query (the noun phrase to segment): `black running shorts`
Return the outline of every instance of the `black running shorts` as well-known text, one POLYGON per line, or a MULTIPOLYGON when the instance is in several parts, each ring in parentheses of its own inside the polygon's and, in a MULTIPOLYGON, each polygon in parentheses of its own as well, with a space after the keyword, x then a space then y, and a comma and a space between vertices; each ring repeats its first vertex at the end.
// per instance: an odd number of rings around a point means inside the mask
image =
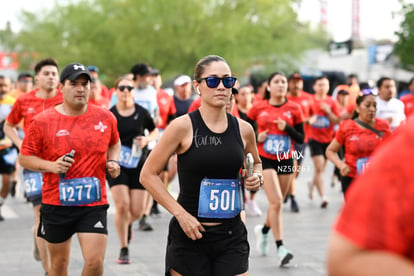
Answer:
POLYGON ((42 204, 41 209, 40 224, 38 230, 38 236, 43 238, 51 243, 59 243, 64 242, 71 238, 74 233, 94 233, 107 234, 107 210, 109 205, 94 206, 90 207, 80 206, 61 206, 42 204))
POLYGON ((312 157, 315 156, 322 155, 326 160, 326 156, 325 152, 329 144, 330 143, 321 143, 311 139, 309 139, 308 144, 309 144, 310 152, 312 157))

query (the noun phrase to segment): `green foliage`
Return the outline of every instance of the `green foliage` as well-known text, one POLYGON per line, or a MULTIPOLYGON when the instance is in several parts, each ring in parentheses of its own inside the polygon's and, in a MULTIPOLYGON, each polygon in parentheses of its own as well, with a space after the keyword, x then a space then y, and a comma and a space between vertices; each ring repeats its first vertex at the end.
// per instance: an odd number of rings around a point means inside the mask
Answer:
POLYGON ((395 44, 395 54, 399 57, 402 68, 412 70, 414 69, 414 32, 413 34, 414 26, 414 4, 407 4, 402 1, 403 6, 401 12, 404 18, 400 25, 400 31, 396 33, 398 40, 395 44))
POLYGON ((208 54, 217 54, 222 56, 228 61, 236 75, 241 76, 253 65, 259 65, 265 68, 282 68, 288 70, 304 50, 315 46, 326 47, 326 34, 319 30, 311 31, 308 25, 298 23, 296 14, 292 7, 293 0, 117 0, 80 0, 37 14, 26 12, 22 14, 23 28, 14 40, 21 52, 36 52, 38 58, 53 56, 58 60, 61 66, 74 61, 97 65, 106 76, 106 83, 112 85, 114 79, 120 75, 128 72, 133 65, 143 61, 161 70, 165 79, 183 73, 191 75, 195 64, 202 57, 208 54))

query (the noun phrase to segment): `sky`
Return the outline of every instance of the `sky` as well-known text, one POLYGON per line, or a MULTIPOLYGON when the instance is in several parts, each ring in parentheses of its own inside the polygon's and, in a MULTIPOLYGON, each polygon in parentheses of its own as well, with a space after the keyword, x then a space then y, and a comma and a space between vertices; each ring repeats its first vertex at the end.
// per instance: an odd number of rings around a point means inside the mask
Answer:
MULTIPOLYGON (((394 31, 398 30, 398 28, 401 18, 392 19, 392 11, 398 11, 400 7, 398 0, 360 0, 360 34, 363 39, 390 39, 395 40, 394 31)), ((351 14, 352 0, 325 0, 327 3, 327 28, 333 40, 338 41, 343 41, 349 39, 351 35, 351 14)), ((65 3, 74 1, 72 0, 2 0, 2 7, 0 10, 0 29, 4 29, 7 21, 11 21, 12 31, 17 31, 21 28, 18 20, 19 11, 23 9, 33 12, 39 11, 45 8, 47 9, 51 7, 56 3, 65 3)), ((300 0, 299 20, 309 21, 316 25, 320 20, 320 0, 300 0)), ((413 0, 408 2, 414 2, 413 0)))

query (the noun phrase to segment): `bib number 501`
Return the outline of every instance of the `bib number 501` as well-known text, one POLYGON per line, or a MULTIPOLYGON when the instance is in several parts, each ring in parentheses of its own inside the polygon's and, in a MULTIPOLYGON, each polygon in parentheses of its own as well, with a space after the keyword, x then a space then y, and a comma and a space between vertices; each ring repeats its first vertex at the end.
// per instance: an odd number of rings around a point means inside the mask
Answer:
POLYGON ((220 207, 220 210, 225 211, 229 210, 234 211, 235 209, 235 203, 236 191, 234 190, 228 191, 230 190, 222 190, 224 191, 216 190, 211 190, 210 198, 211 202, 209 204, 209 208, 214 211, 219 209, 220 207))

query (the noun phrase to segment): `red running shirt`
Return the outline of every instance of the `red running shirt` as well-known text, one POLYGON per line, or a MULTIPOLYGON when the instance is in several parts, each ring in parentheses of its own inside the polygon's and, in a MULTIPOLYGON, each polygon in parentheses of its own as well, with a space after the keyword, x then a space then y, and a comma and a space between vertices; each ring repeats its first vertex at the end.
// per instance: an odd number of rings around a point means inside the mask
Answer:
MULTIPOLYGON (((77 116, 67 116, 57 112, 55 108, 51 108, 35 117, 23 141, 21 153, 27 156, 35 155, 43 159, 53 161, 74 149, 76 151, 74 157, 75 161, 65 175, 67 179, 87 177, 95 177, 99 179, 101 187, 101 200, 87 205, 91 206, 107 204, 107 195, 105 187, 106 173, 106 159, 108 147, 113 145, 119 140, 119 136, 117 128, 117 122, 115 116, 109 111, 93 105, 88 105, 88 110, 83 115, 77 116)), ((42 190, 42 203, 54 205, 60 205, 59 192, 59 178, 57 174, 51 173, 44 173, 44 182, 42 190)))
POLYGON ((407 118, 408 117, 414 113, 414 99, 413 94, 407 94, 409 95, 405 95, 399 99, 404 103, 404 112, 407 118))
POLYGON ((13 125, 18 125, 24 118, 24 132, 27 133, 29 127, 32 120, 34 116, 47 109, 63 102, 63 94, 59 90, 55 97, 47 99, 43 99, 36 96, 37 89, 30 92, 19 97, 15 103, 10 113, 7 118, 8 122, 13 125))
POLYGON ((362 249, 387 251, 405 257, 414 262, 414 180, 412 170, 413 166, 411 161, 414 154, 414 121, 412 117, 406 124, 400 128, 376 150, 371 159, 371 163, 365 174, 358 177, 349 189, 346 203, 335 226, 335 231, 362 249))
POLYGON ((322 103, 327 104, 331 109, 332 113, 339 117, 339 109, 337 101, 330 97, 331 96, 326 96, 326 98, 322 100, 317 99, 313 94, 314 106, 314 111, 317 116, 317 120, 311 125, 309 129, 308 138, 316 141, 320 143, 330 143, 334 136, 334 125, 329 119, 327 114, 320 107, 322 103))
MULTIPOLYGON (((289 94, 287 95, 287 99, 300 105, 302 112, 304 121, 305 120, 307 120, 313 113, 314 115, 314 104, 312 95, 304 91, 301 91, 300 96, 292 96, 289 94)), ((310 125, 308 124, 304 124, 305 138, 305 144, 308 140, 308 136, 310 129, 310 125)))
POLYGON ((161 89, 160 88, 157 92, 157 100, 159 108, 159 112, 161 119, 161 125, 156 126, 159 128, 164 129, 165 129, 167 125, 168 116, 176 114, 176 109, 174 101, 174 98, 168 94, 165 90, 161 89))
POLYGON ((279 118, 283 120, 292 127, 303 122, 303 117, 301 107, 296 103, 289 101, 278 107, 273 106, 269 104, 268 100, 264 100, 259 102, 255 102, 250 110, 248 111, 247 116, 252 120, 256 121, 258 129, 258 134, 268 129, 266 141, 258 144, 258 150, 260 155, 266 158, 274 160, 282 160, 291 158, 294 150, 294 140, 290 138, 287 132, 280 130, 274 121, 279 118))
MULTIPOLYGON (((339 128, 336 133, 335 139, 341 144, 345 146, 345 163, 350 167, 350 172, 347 176, 353 178, 357 176, 357 165, 361 160, 363 163, 363 158, 370 157, 375 149, 380 144, 382 140, 391 135, 391 130, 388 122, 382 119, 376 118, 374 128, 384 133, 384 135, 380 137, 372 131, 361 127, 353 120, 348 119, 340 123, 339 128)), ((366 163, 365 165, 362 167, 366 167, 366 163)))

